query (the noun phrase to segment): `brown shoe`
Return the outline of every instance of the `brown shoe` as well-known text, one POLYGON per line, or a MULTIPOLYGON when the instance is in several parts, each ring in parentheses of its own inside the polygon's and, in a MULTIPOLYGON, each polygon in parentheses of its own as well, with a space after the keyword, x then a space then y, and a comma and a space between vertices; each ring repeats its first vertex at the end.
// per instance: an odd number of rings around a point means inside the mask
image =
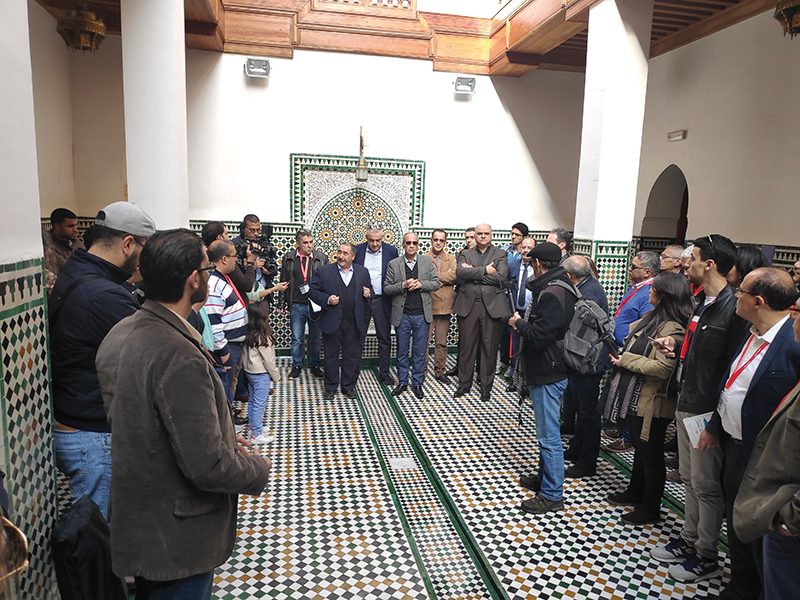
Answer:
POLYGON ((623 453, 628 451, 633 448, 633 444, 621 438, 620 439, 604 447, 608 452, 617 453, 623 453))
POLYGON ((683 483, 678 469, 673 469, 666 474, 666 480, 671 482, 678 483, 683 483))

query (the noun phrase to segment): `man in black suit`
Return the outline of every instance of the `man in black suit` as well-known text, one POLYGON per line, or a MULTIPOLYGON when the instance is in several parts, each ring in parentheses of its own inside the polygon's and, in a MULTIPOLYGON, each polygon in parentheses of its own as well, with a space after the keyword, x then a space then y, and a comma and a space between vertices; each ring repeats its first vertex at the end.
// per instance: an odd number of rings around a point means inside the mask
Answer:
POLYGON ((322 309, 319 324, 323 339, 325 400, 332 400, 340 381, 342 392, 351 399, 356 397, 355 387, 360 371, 360 362, 367 328, 372 288, 369 272, 363 267, 353 263, 356 250, 354 244, 342 243, 337 250, 337 262, 319 267, 310 287, 310 299, 322 309), (342 357, 340 374, 338 357, 341 351, 342 357))
POLYGON ((729 526, 727 532, 731 563, 731 578, 719 599, 757 600, 763 591, 760 578, 761 542, 743 543, 732 526, 733 506, 758 435, 784 397, 791 391, 800 376, 800 344, 795 342, 789 310, 798 296, 792 280, 787 271, 775 268, 759 268, 747 274, 737 291, 737 314, 752 324, 750 335, 744 340, 721 382, 718 405, 698 442, 698 450, 723 445, 724 453, 723 485, 726 495, 726 518, 729 526))
MULTIPOLYGON (((376 335, 379 347, 379 365, 381 381, 386 385, 393 386, 394 382, 390 375, 389 370, 391 355, 391 331, 390 320, 392 301, 392 297, 383 293, 383 287, 389 262, 398 256, 398 251, 393 245, 383 242, 383 229, 379 226, 375 224, 369 226, 366 235, 366 242, 356 246, 355 264, 365 267, 369 273, 374 294, 373 298, 374 302, 370 302, 368 309, 375 324, 376 335)), ((370 315, 366 318, 368 324, 370 315)))
POLYGON ((476 246, 461 252, 458 257, 456 275, 462 281, 454 305, 454 310, 458 316, 460 347, 458 359, 459 386, 454 395, 456 398, 467 394, 471 388, 476 357, 480 351, 480 367, 481 398, 484 402, 489 399, 495 375, 497 353, 502 326, 500 318, 511 313, 509 302, 501 286, 508 274, 508 257, 506 252, 491 244, 492 229, 488 224, 481 224, 476 227, 476 246))

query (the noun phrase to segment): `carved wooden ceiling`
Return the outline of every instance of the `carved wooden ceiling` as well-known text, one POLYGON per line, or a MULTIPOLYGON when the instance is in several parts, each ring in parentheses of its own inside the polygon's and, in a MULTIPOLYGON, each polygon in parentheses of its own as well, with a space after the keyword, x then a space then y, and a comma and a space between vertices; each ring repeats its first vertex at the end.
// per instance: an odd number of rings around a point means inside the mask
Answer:
MULTIPOLYGON (((509 3, 492 19, 417 12, 417 0, 184 0, 187 48, 290 58, 295 49, 323 50, 432 60, 434 70, 493 75, 519 76, 535 68, 580 71, 585 68, 589 7, 597 0, 517 0, 509 3)), ((775 7, 776 0, 655 0, 650 53, 655 57, 731 26, 775 7)), ((87 0, 86 5, 103 19, 110 34, 120 34, 120 0, 87 0)), ((73 7, 77 0, 36 0, 55 17, 73 7)))

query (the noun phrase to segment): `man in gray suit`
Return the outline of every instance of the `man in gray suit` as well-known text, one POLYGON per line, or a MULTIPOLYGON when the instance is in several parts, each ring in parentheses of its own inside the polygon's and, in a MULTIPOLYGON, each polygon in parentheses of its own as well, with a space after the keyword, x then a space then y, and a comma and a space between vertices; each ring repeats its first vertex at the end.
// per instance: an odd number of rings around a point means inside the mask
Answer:
POLYGON ((480 370, 481 400, 486 401, 490 398, 496 367, 496 358, 502 326, 499 318, 511 314, 509 302, 501 285, 508 275, 508 258, 506 252, 491 244, 492 231, 489 225, 481 224, 476 227, 476 247, 463 250, 458 256, 456 275, 461 281, 453 310, 458 314, 460 346, 458 361, 459 386, 454 395, 455 398, 468 394, 472 384, 476 355, 480 346, 480 370))
POLYGON ((404 254, 391 260, 388 264, 383 288, 384 294, 393 296, 390 322, 395 327, 397 343, 396 359, 397 363, 398 384, 392 392, 393 396, 399 396, 407 390, 409 371, 409 360, 408 356, 409 342, 413 340, 412 351, 413 358, 412 379, 412 390, 417 398, 421 399, 425 396, 422 388, 427 350, 428 336, 432 315, 430 292, 440 289, 440 282, 433 262, 430 257, 418 254, 419 242, 416 234, 409 232, 403 236, 403 246, 404 254))

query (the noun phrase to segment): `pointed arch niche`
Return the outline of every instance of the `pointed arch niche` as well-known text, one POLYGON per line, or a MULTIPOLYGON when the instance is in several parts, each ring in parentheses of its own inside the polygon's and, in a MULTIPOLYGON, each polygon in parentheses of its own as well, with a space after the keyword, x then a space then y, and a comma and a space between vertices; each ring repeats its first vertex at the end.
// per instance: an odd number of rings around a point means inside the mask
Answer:
POLYGON ((641 237, 645 239, 669 240, 670 243, 684 244, 688 222, 687 218, 688 204, 688 183, 682 170, 676 164, 671 164, 661 173, 652 186, 648 199, 645 215, 642 222, 641 237))

